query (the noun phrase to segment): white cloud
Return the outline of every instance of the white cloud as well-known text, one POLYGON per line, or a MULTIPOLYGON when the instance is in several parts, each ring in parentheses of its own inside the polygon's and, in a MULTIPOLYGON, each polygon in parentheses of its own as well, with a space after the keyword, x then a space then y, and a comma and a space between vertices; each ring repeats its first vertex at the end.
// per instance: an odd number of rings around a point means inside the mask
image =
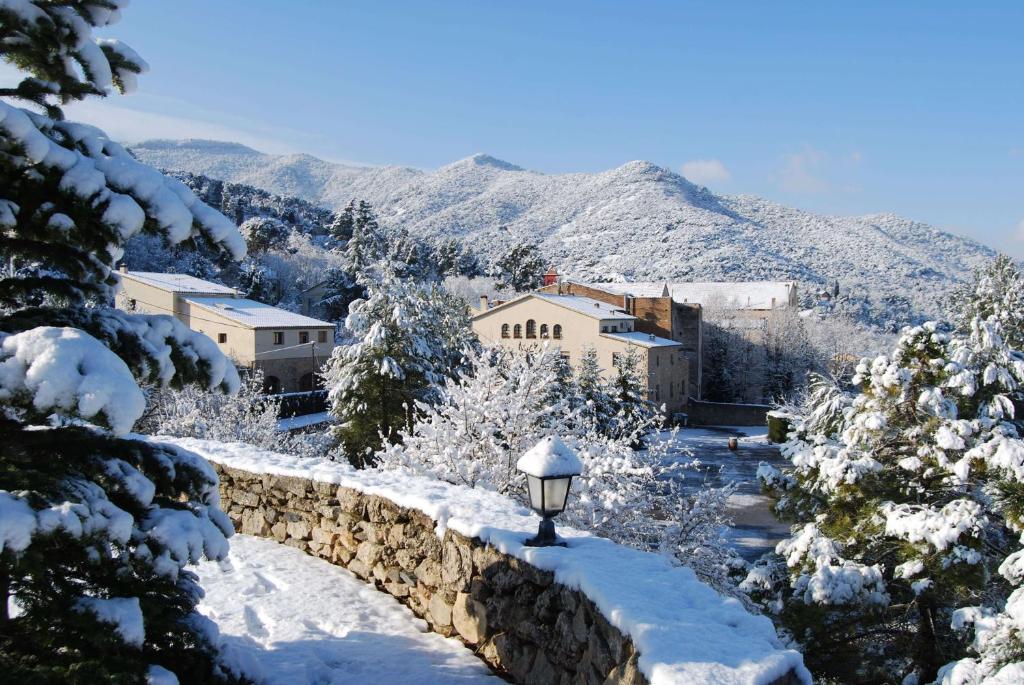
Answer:
POLYGON ((694 183, 705 185, 728 182, 732 179, 731 174, 722 162, 716 159, 708 160, 691 160, 683 164, 681 169, 683 176, 694 183))
POLYGON ((252 147, 262 152, 277 154, 296 152, 295 146, 262 134, 249 132, 241 128, 193 118, 128 108, 102 100, 87 100, 67 106, 65 110, 69 119, 92 124, 101 128, 114 139, 127 143, 134 143, 154 138, 175 139, 196 138, 236 142, 252 147))

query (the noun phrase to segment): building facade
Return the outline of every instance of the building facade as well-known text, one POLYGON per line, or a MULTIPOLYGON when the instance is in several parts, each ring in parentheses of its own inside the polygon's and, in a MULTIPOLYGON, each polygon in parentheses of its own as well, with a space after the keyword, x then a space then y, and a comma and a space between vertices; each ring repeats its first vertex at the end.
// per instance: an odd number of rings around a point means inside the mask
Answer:
POLYGON ((173 315, 193 330, 205 333, 241 369, 261 369, 264 375, 264 390, 269 393, 310 391, 319 388, 318 373, 334 349, 334 325, 242 297, 231 288, 186 275, 128 271, 123 269, 120 274, 122 286, 116 302, 119 309, 143 313, 173 315))
POLYGON ((533 292, 493 306, 484 298, 472 321, 474 330, 482 342, 512 349, 527 349, 535 345, 547 344, 557 347, 571 365, 577 365, 587 350, 593 349, 596 353, 599 366, 607 376, 611 375, 616 365, 631 352, 639 359, 639 371, 646 384, 648 398, 659 405, 663 403, 669 415, 684 409, 690 394, 688 364, 682 345, 673 340, 637 330, 637 318, 614 304, 588 297, 542 292, 533 292))
POLYGON ((600 284, 557 280, 541 288, 539 292, 587 297, 620 307, 625 312, 635 317, 635 330, 675 341, 681 345, 688 364, 688 382, 691 397, 698 399, 702 382, 703 358, 703 344, 702 307, 697 303, 682 303, 674 301, 663 284, 661 290, 645 288, 638 293, 631 292, 628 288, 631 284, 600 284))

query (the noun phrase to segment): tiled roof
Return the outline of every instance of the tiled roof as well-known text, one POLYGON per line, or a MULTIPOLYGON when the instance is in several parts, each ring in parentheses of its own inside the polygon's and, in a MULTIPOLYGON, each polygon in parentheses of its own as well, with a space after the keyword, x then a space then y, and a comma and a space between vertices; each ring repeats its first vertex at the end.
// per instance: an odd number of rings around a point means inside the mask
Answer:
POLYGON ((233 295, 237 292, 232 288, 188 275, 171 273, 149 272, 127 271, 120 274, 136 281, 174 293, 193 293, 233 295))
POLYGON ((267 304, 243 298, 192 297, 184 299, 189 303, 213 312, 254 329, 301 327, 319 328, 334 326, 330 323, 281 309, 267 304))

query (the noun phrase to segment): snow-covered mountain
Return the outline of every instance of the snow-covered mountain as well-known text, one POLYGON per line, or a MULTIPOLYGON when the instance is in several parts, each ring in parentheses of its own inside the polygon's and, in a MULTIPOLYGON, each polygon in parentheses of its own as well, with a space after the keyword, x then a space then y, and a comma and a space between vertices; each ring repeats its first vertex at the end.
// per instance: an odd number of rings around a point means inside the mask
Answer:
POLYGON ((169 170, 185 170, 298 197, 336 209, 357 198, 372 202, 383 220, 422 235, 452 234, 464 238, 473 249, 492 255, 518 242, 536 242, 562 273, 594 280, 795 280, 807 285, 838 281, 844 290, 862 292, 878 299, 893 293, 903 294, 922 310, 933 311, 935 296, 993 257, 995 251, 974 241, 890 214, 855 217, 825 216, 786 207, 758 197, 717 195, 669 170, 638 160, 605 172, 550 175, 526 170, 486 155, 475 155, 430 172, 402 167, 362 167, 330 163, 308 155, 267 155, 237 144, 194 140, 186 141, 151 141, 132 147, 144 162, 169 170))

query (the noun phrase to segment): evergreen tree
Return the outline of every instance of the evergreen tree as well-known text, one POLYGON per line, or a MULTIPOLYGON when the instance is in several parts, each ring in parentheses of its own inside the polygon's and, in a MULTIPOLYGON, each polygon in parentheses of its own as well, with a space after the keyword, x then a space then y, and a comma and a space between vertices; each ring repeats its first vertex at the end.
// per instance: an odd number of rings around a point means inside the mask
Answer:
MULTIPOLYGON (((764 466, 758 473, 778 499, 777 510, 796 521, 791 537, 777 546, 789 576, 769 604, 792 635, 803 644, 808 663, 822 675, 842 678, 844 682, 893 682, 909 676, 914 682, 977 683, 1005 668, 1015 673, 1024 668, 1024 588, 1024 554, 1020 533, 1024 524, 1024 444, 1015 424, 1013 399, 1019 398, 1024 377, 1024 354, 1006 345, 998 318, 974 316, 968 329, 947 334, 931 323, 904 331, 893 354, 862 361, 853 380, 860 392, 850 396, 819 381, 793 437, 782 449, 795 466, 785 474, 764 466), (965 631, 973 623, 976 636, 972 645, 965 631)), ((773 575, 762 566, 748 584, 771 592, 773 575)))
POLYGON ((249 253, 253 255, 264 253, 275 247, 280 247, 287 239, 290 229, 281 221, 272 217, 256 216, 248 219, 240 225, 240 231, 246 241, 249 253))
POLYGON ((345 323, 345 333, 356 341, 352 345, 336 347, 324 371, 325 386, 329 391, 332 412, 339 420, 337 436, 352 464, 361 467, 370 464, 374 453, 384 441, 392 441, 397 431, 409 425, 417 403, 429 403, 436 400, 444 378, 457 372, 462 365, 462 353, 474 340, 465 303, 436 286, 421 286, 386 273, 380 281, 367 284, 367 298, 352 302, 345 323))
POLYGON ((354 201, 350 201, 348 205, 342 210, 334 215, 328 228, 328 232, 336 249, 343 249, 351 238, 354 232, 355 222, 355 210, 354 201))
POLYGON ((1015 349, 1024 350, 1024 276, 1013 260, 1004 255, 999 255, 991 265, 975 274, 972 282, 954 290, 947 302, 951 320, 961 328, 967 328, 975 317, 985 319, 994 316, 1000 323, 1003 336, 1009 345, 1015 349))
POLYGON ((545 270, 545 263, 537 245, 531 244, 521 244, 513 247, 495 261, 490 270, 490 275, 494 277, 500 288, 511 288, 518 292, 528 291, 540 287, 543 283, 543 277, 545 270))
POLYGON ((195 239, 241 259, 246 247, 234 225, 179 183, 143 165, 96 128, 64 121, 60 105, 111 90, 129 91, 146 64, 129 47, 115 40, 97 40, 91 31, 118 21, 123 1, 99 0, 60 3, 30 0, 0 3, 0 56, 28 73, 16 87, 0 90, 0 258, 11 267, 0 274, 0 542, 0 670, 9 682, 143 682, 148 674, 198 683, 227 678, 210 639, 217 629, 194 610, 202 592, 187 565, 202 558, 223 559, 232 525, 218 507, 217 477, 208 464, 187 452, 125 437, 146 406, 137 382, 176 387, 191 383, 231 390, 239 385, 236 372, 211 341, 167 316, 134 316, 108 308, 119 284, 115 268, 126 240, 142 231, 174 243, 195 239), (44 109, 46 116, 9 104, 16 98, 44 109))

